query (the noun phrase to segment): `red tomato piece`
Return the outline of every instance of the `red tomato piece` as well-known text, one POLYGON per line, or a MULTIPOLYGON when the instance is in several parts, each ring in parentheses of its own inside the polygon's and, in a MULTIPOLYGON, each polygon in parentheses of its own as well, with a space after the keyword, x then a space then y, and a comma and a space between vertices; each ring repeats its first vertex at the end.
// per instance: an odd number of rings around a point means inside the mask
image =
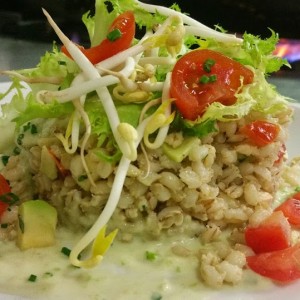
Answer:
POLYGON ((273 142, 277 137, 279 133, 280 129, 278 125, 265 121, 261 120, 257 120, 253 122, 248 124, 241 128, 241 132, 246 135, 249 140, 254 144, 259 147, 262 147, 267 145, 273 142))
POLYGON ((48 151, 49 153, 53 159, 61 177, 64 178, 69 175, 69 171, 65 168, 61 162, 49 148, 48 151))
POLYGON ((296 194, 289 198, 275 209, 275 211, 282 211, 285 216, 288 220, 290 224, 297 226, 300 226, 300 192, 296 194))
POLYGON ((281 163, 284 158, 284 156, 286 152, 286 148, 285 144, 282 144, 282 145, 278 153, 277 160, 274 162, 277 164, 281 163))
MULTIPOLYGON (((4 176, 0 174, 0 196, 11 192, 11 189, 8 183, 4 177, 4 176)), ((0 201, 0 216, 2 215, 4 211, 8 208, 9 204, 2 201, 0 201)))
POLYGON ((245 229, 245 240, 247 245, 256 253, 261 253, 279 250, 284 249, 290 246, 291 234, 291 227, 283 213, 281 211, 277 211, 272 213, 269 217, 256 227, 250 227, 250 226, 245 229))
POLYGON ((270 252, 263 253, 256 255, 246 257, 247 261, 248 267, 257 273, 261 275, 277 281, 284 282, 290 282, 300 278, 300 243, 293 246, 282 250, 270 252))
POLYGON ((243 78, 243 84, 250 84, 253 80, 253 72, 238 62, 218 52, 207 49, 199 49, 190 52, 181 57, 176 63, 172 72, 170 92, 172 97, 175 98, 175 105, 185 119, 194 120, 201 116, 207 107, 212 103, 217 101, 225 105, 231 105, 235 103, 236 99, 235 94, 241 84, 241 78, 243 78))
MULTIPOLYGON (((135 20, 133 12, 128 11, 119 15, 114 21, 110 27, 109 33, 117 29, 120 31, 120 37, 116 38, 115 40, 111 40, 106 37, 99 45, 86 49, 82 46, 78 46, 79 48, 91 62, 91 63, 96 64, 103 60, 108 58, 130 47, 131 44, 135 35, 135 20)), ((67 56, 71 57, 68 51, 64 45, 61 49, 67 56)))

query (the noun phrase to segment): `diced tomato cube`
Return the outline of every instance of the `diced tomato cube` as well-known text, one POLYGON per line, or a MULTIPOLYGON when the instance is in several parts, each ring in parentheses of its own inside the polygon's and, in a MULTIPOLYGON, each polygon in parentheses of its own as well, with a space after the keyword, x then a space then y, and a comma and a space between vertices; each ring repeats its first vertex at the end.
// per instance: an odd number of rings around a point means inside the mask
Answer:
POLYGON ((274 210, 277 211, 282 211, 286 218, 288 219, 289 223, 295 226, 300 226, 300 192, 296 193, 296 194, 289 198, 274 210))
POLYGON ((284 249, 290 246, 291 234, 291 227, 283 213, 279 211, 274 212, 265 220, 257 227, 252 227, 250 226, 245 229, 245 237, 246 243, 256 254, 284 249))
POLYGON ((256 255, 247 257, 247 261, 248 267, 257 273, 261 275, 277 281, 284 282, 290 282, 300 278, 300 243, 290 247, 282 250, 263 253, 256 255))

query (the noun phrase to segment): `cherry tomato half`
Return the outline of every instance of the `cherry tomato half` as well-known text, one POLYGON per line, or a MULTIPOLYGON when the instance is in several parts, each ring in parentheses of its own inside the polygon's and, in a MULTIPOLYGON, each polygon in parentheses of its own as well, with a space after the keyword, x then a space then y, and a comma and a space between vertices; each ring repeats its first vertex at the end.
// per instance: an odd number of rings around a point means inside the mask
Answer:
POLYGON ((282 211, 286 218, 288 219, 289 223, 295 226, 300 226, 300 192, 296 194, 289 198, 275 209, 275 211, 282 211))
MULTIPOLYGON (((96 64, 103 60, 112 56, 130 47, 131 44, 135 35, 135 20, 133 12, 128 11, 121 14, 115 19, 110 28, 108 34, 115 30, 119 30, 120 36, 114 40, 112 40, 105 38, 99 45, 86 49, 82 46, 78 46, 79 48, 91 62, 91 63, 96 64)), ((71 57, 68 51, 64 45, 61 49, 67 56, 71 57)))
MULTIPOLYGON (((0 174, 0 196, 11 192, 11 189, 8 183, 4 177, 4 176, 0 174)), ((8 208, 9 204, 2 201, 0 201, 0 216, 2 215, 4 211, 8 208)))
POLYGON ((231 105, 235 103, 236 99, 234 95, 241 84, 241 78, 243 78, 243 84, 250 84, 253 80, 253 72, 238 62, 218 52, 207 49, 199 49, 189 52, 180 58, 175 65, 172 74, 170 91, 171 97, 175 98, 175 104, 183 117, 190 120, 194 120, 201 116, 208 105, 217 101, 225 105, 231 105))
POLYGON ((267 145, 273 142, 277 137, 279 133, 280 129, 278 125, 265 121, 261 120, 257 120, 255 121, 250 123, 241 128, 241 132, 246 135, 249 140, 254 144, 259 147, 262 147, 267 145))
POLYGON ((299 263, 300 259, 300 243, 290 247, 282 250, 270 252, 263 253, 253 256, 249 256, 246 258, 249 268, 261 275, 272 279, 277 281, 284 282, 290 282, 300 278, 300 267, 299 263))
POLYGON ((290 225, 284 215, 281 211, 276 211, 278 212, 273 212, 270 216, 259 225, 255 227, 250 227, 250 226, 245 229, 245 240, 247 245, 256 253, 261 253, 273 251, 280 250, 284 249, 290 246, 291 240, 291 230, 290 225))

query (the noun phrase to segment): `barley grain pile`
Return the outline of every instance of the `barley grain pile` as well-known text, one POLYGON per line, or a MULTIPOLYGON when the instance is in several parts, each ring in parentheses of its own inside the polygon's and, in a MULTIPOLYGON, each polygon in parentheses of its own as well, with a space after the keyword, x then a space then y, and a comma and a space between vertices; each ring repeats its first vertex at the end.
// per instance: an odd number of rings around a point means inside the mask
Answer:
MULTIPOLYGON (((198 254, 199 262, 199 271, 203 280, 210 286, 219 286, 226 282, 235 284, 242 280, 242 271, 245 266, 245 255, 251 250, 244 245, 243 230, 247 224, 257 225, 271 213, 275 195, 280 185, 292 183, 287 177, 288 172, 283 172, 286 163, 285 158, 278 160, 278 156, 287 138, 288 126, 292 111, 288 110, 272 117, 272 122, 280 124, 280 133, 273 143, 259 148, 249 142, 239 129, 248 122, 260 118, 259 114, 252 112, 242 119, 228 122, 218 122, 217 131, 202 138, 196 138, 187 156, 179 163, 169 158, 161 148, 154 150, 146 150, 146 155, 140 148, 137 161, 131 163, 119 203, 109 223, 109 229, 119 228, 118 238, 127 243, 139 235, 151 239, 180 233, 192 237, 198 238, 202 245, 212 245, 209 251, 201 249, 198 254), (226 233, 226 243, 222 236, 226 233), (285 181, 281 178, 285 173, 285 181)), ((57 208, 60 224, 75 231, 86 230, 93 224, 105 205, 109 195, 117 166, 100 160, 94 153, 96 145, 92 136, 89 141, 85 157, 95 183, 94 187, 84 175, 84 170, 79 154, 67 154, 60 142, 54 138, 49 138, 49 132, 63 131, 65 124, 64 119, 36 123, 41 133, 38 137, 25 136, 21 153, 10 158, 2 173, 11 184, 12 190, 23 201, 33 198, 39 198, 47 200, 57 208), (50 178, 48 173, 41 169, 41 155, 43 147, 47 147, 59 160, 64 170, 63 174, 59 172, 50 178)), ((179 147, 183 141, 182 132, 170 132, 165 143, 174 148, 179 147)), ((188 249, 181 247, 173 247, 173 253, 182 256, 190 255, 188 249)))

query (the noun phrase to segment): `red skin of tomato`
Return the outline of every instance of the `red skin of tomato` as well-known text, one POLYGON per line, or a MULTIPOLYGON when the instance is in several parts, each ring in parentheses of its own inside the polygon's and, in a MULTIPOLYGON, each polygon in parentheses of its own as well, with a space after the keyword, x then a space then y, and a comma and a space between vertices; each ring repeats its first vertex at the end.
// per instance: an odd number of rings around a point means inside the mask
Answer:
POLYGON ((250 84, 253 80, 253 72, 238 62, 218 52, 207 49, 199 49, 190 52, 181 57, 176 63, 172 72, 170 92, 172 98, 175 98, 175 105, 183 117, 190 120, 194 120, 203 114, 208 105, 216 101, 226 105, 233 105, 236 101, 235 94, 241 84, 241 77, 243 77, 243 84, 250 84), (203 75, 207 76, 216 75, 216 81, 207 83, 198 82, 203 75), (204 71, 204 66, 207 59, 212 59, 215 63, 211 68, 210 72, 204 71))
POLYGON ((259 225, 255 227, 248 226, 245 230, 245 239, 246 243, 256 254, 273 251, 281 250, 286 248, 290 246, 291 234, 291 230, 290 225, 282 212, 278 211, 279 212, 273 212, 271 216, 269 217, 259 225))
POLYGON ((285 144, 282 144, 281 148, 278 153, 277 160, 276 159, 275 164, 278 164, 282 162, 284 158, 284 156, 286 152, 286 148, 285 144))
POLYGON ((253 256, 249 256, 246 258, 247 262, 249 268, 255 272, 261 275, 269 278, 273 280, 281 282, 286 283, 296 280, 300 278, 300 243, 290 247, 282 250, 263 253, 253 256))
POLYGON ((300 227, 300 192, 296 194, 289 198, 274 210, 277 211, 282 211, 286 218, 288 219, 289 223, 297 227, 300 227))
MULTIPOLYGON (((130 47, 131 44, 135 35, 135 20, 133 12, 127 11, 118 16, 114 21, 110 27, 109 32, 110 32, 116 29, 119 29, 121 33, 121 37, 113 41, 106 38, 98 45, 87 49, 81 46, 77 46, 85 55, 89 59, 92 64, 96 64, 130 47)), ((69 57, 71 57, 68 51, 65 46, 62 46, 61 51, 65 53, 69 57)))
POLYGON ((279 133, 280 129, 278 125, 262 120, 257 120, 253 122, 248 124, 241 128, 241 132, 254 144, 259 147, 262 147, 267 145, 273 142, 277 137, 279 133))
MULTIPOLYGON (((8 183, 4 177, 4 176, 0 174, 0 196, 11 192, 11 189, 8 183)), ((0 202, 0 216, 5 212, 9 205, 8 204, 1 201, 0 202)))

